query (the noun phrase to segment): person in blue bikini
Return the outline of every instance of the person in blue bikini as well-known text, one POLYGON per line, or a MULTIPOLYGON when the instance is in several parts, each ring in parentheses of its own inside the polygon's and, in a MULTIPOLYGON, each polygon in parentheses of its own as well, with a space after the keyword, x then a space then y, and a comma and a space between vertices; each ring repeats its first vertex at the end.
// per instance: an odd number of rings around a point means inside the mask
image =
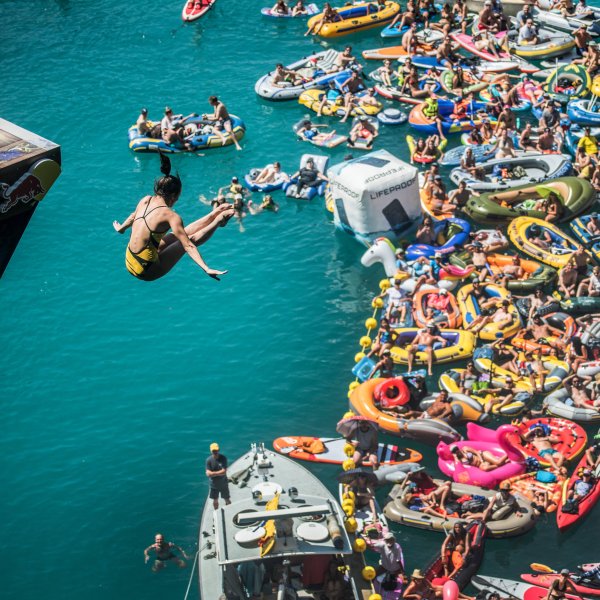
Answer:
POLYGON ((136 208, 123 223, 113 222, 114 230, 121 234, 131 227, 131 236, 126 252, 126 268, 136 278, 147 281, 156 280, 170 271, 185 253, 211 277, 217 280, 228 271, 213 270, 207 265, 198 251, 197 246, 204 244, 214 233, 219 226, 224 226, 234 213, 234 209, 227 203, 216 206, 212 212, 184 228, 181 217, 171 209, 181 194, 182 186, 179 176, 171 174, 170 160, 164 155, 160 153, 162 177, 156 180, 154 187, 154 195, 146 196, 139 202, 136 208))

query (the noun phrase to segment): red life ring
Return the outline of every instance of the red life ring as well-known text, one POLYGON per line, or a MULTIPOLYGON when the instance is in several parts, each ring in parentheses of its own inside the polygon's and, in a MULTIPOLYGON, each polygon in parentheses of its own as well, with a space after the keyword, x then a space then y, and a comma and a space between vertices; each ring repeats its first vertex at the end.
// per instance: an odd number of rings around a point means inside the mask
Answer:
POLYGON ((375 400, 380 404, 381 408, 390 408, 403 405, 408 403, 410 399, 410 391, 403 378, 399 377, 397 378, 391 378, 387 379, 381 383, 375 388, 374 393, 375 400))

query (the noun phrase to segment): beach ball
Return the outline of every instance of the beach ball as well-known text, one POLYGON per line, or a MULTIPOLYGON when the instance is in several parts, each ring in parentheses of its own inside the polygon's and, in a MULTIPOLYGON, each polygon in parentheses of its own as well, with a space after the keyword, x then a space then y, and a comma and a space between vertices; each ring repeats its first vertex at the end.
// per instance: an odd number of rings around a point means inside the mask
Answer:
POLYGON ((382 600, 382 596, 378 594, 371 594, 368 598, 368 600, 382 600))
POLYGON ((375 308, 379 309, 383 308, 384 304, 384 302, 382 298, 377 297, 373 299, 372 303, 372 307, 375 308))
POLYGON ((356 466, 354 462, 351 458, 344 460, 343 464, 342 462, 342 467, 344 471, 347 471, 355 468, 356 466))
POLYGON ((361 346, 362 347, 366 348, 370 347, 372 342, 370 337, 366 335, 360 338, 359 342, 361 346))
POLYGON ((355 356, 354 358, 355 362, 356 363, 360 362, 364 357, 365 359, 365 353, 363 352, 358 352, 355 356))
POLYGON ((345 455, 350 458, 354 455, 355 449, 355 448, 352 444, 348 443, 347 442, 344 446, 343 450, 345 455))
POLYGON ((385 291, 389 289, 391 285, 389 279, 385 278, 387 279, 382 279, 379 283, 379 288, 382 290, 380 291, 385 291))
POLYGON ((356 519, 353 517, 349 517, 345 522, 345 528, 348 533, 354 533, 357 529, 358 525, 356 519))
POLYGON ((367 546, 365 540, 361 538, 356 538, 353 543, 353 551, 361 553, 365 551, 367 546))
POLYGON ((376 326, 377 328, 377 321, 375 318, 371 317, 365 320, 365 327, 368 329, 374 329, 376 326))
POLYGON ((371 566, 367 566, 362 569, 362 575, 365 580, 370 581, 371 581, 376 577, 376 573, 375 569, 371 566))

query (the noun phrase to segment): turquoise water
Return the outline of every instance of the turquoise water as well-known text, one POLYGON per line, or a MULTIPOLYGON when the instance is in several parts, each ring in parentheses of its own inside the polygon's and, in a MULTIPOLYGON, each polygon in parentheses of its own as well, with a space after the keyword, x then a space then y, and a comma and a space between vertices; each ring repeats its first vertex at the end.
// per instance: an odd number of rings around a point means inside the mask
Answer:
MULTIPOLYGON (((305 113, 296 103, 268 104, 254 96, 253 82, 278 61, 288 62, 321 47, 301 37, 303 23, 262 19, 259 0, 242 4, 223 0, 199 23, 182 26, 179 3, 136 2, 0 1, 3 29, 1 116, 62 144, 64 172, 35 215, 2 280, 4 308, 0 320, 4 343, 3 434, 0 443, 3 470, 2 531, 8 551, 3 558, 3 595, 8 598, 183 598, 190 572, 171 569, 155 577, 143 563, 142 551, 157 530, 194 553, 199 516, 207 492, 203 468, 209 442, 217 440, 232 460, 251 443, 289 433, 330 434, 345 407, 349 370, 381 271, 363 269, 358 261, 363 249, 346 235, 335 231, 320 202, 300 203, 277 196, 281 212, 246 218, 243 233, 233 220, 201 250, 210 267, 231 270, 220 283, 210 280, 186 257, 165 279, 149 284, 137 281, 123 269, 126 239, 113 232, 111 222, 124 219, 141 196, 149 192, 158 168, 157 156, 134 156, 127 148, 126 131, 144 105, 155 118, 167 103, 177 112, 208 111, 207 96, 217 93, 248 125, 242 153, 231 148, 172 158, 185 186, 177 208, 187 224, 208 210, 196 200, 252 168, 279 158, 288 173, 296 168, 301 154, 313 148, 296 141, 289 127, 305 113)), ((517 576, 532 559, 558 566, 560 554, 568 565, 597 558, 598 516, 560 537, 554 525, 542 526, 525 538, 490 544, 482 572, 517 576)), ((437 535, 404 528, 401 534, 410 568, 423 565, 442 541, 437 535)), ((405 128, 384 130, 380 145, 406 159, 405 128)), ((377 31, 349 38, 357 50, 382 45, 377 31)), ((316 473, 332 480, 335 470, 321 467, 316 473)), ((345 148, 330 153, 340 160, 345 148)))

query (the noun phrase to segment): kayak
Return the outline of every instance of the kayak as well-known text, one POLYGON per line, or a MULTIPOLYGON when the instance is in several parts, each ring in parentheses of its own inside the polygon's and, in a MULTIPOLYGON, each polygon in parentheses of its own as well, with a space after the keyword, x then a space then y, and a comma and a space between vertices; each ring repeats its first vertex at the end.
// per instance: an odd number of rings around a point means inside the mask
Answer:
MULTIPOLYGON (((287 455, 291 458, 312 462, 342 465, 349 457, 345 452, 345 447, 348 443, 345 438, 341 437, 333 439, 308 436, 286 436, 277 438, 273 442, 273 446, 276 451, 287 455), (313 453, 315 448, 320 445, 325 446, 323 452, 313 453)), ((392 465, 419 462, 423 458, 421 453, 409 448, 403 448, 395 445, 379 443, 377 455, 381 465, 392 465)))
POLYGON ((570 157, 558 154, 543 154, 527 153, 511 158, 492 159, 481 164, 483 171, 483 179, 478 179, 469 172, 461 168, 454 168, 450 175, 451 180, 457 185, 463 180, 467 183, 467 187, 478 192, 497 191, 533 183, 542 183, 549 179, 553 179, 569 175, 572 169, 572 165, 570 157))
POLYGON ((557 514, 557 523, 559 530, 563 530, 573 525, 590 512, 600 496, 600 465, 594 470, 587 460, 587 458, 584 454, 568 481, 565 483, 559 504, 557 514), (591 482, 593 486, 588 494, 582 497, 576 504, 576 512, 566 512, 565 509, 569 492, 580 478, 584 469, 591 469, 593 474, 591 482))
MULTIPOLYGON (((532 573, 530 574, 522 574, 521 579, 526 582, 546 589, 550 587, 554 581, 560 578, 560 573, 532 573)), ((592 582, 586 583, 586 580, 578 580, 579 575, 575 573, 571 573, 569 576, 570 581, 572 582, 577 592, 583 595, 587 595, 596 596, 600 595, 600 584, 593 586, 592 582)))
MULTIPOLYGON (((396 16, 400 9, 400 5, 394 2, 386 1, 383 7, 381 6, 367 2, 360 3, 335 9, 339 19, 333 22, 323 23, 314 35, 318 35, 322 37, 337 37, 387 24, 396 16)), ((321 20, 323 12, 311 17, 308 22, 309 29, 313 27, 321 20)))
MULTIPOLYGON (((395 46, 371 49, 362 51, 362 57, 366 60, 383 60, 387 59, 394 60, 409 56, 408 52, 400 45, 395 46)), ((430 52, 434 54, 436 52, 432 44, 421 44, 419 43, 417 47, 423 52, 426 53, 430 52)), ((433 63, 437 62, 434 56, 429 57, 423 57, 433 59, 433 63)), ((424 58, 419 55, 410 58, 414 59, 419 57, 424 58)))
POLYGON ((537 185, 530 183, 513 187, 505 191, 483 193, 478 196, 472 196, 463 209, 466 214, 476 222, 488 225, 496 225, 500 223, 506 223, 519 216, 523 216, 544 219, 547 214, 542 210, 536 210, 535 206, 538 201, 552 193, 556 194, 562 206, 562 212, 558 221, 569 221, 577 215, 589 208, 596 198, 596 192, 590 182, 584 179, 570 176, 549 180, 537 185))
MULTIPOLYGON (((458 511, 450 511, 452 507, 460 510, 467 496, 472 500, 478 497, 490 501, 498 492, 479 487, 460 483, 453 483, 447 502, 450 513, 446 518, 440 510, 439 516, 415 510, 420 503, 406 496, 409 492, 428 493, 443 484, 446 480, 430 478, 423 470, 420 476, 412 478, 417 486, 414 490, 409 489, 406 485, 398 484, 393 487, 388 495, 384 509, 384 514, 392 521, 409 526, 444 533, 456 523, 462 521, 458 511)), ((522 516, 518 516, 516 512, 501 514, 499 510, 492 514, 491 518, 486 524, 491 538, 502 538, 520 535, 531 529, 536 523, 531 502, 517 492, 515 496, 522 516)))
POLYGON ((182 19, 186 22, 191 22, 200 18, 214 6, 216 0, 187 0, 182 10, 182 19))
POLYGON ((299 14, 293 17, 291 8, 287 13, 274 12, 271 7, 265 7, 261 9, 261 14, 264 16, 274 18, 300 18, 315 15, 319 13, 319 9, 317 5, 312 3, 305 6, 306 13, 299 14))
POLYGON ((565 234, 557 227, 543 220, 529 217, 516 217, 508 226, 508 236, 518 250, 557 269, 563 267, 570 259, 573 253, 580 247, 577 242, 565 234), (531 241, 532 237, 531 228, 536 225, 541 235, 544 229, 553 240, 549 248, 542 248, 531 241))
MULTIPOLYGON (((491 592, 498 592, 501 596, 507 596, 521 600, 543 600, 547 597, 548 590, 542 587, 508 579, 493 577, 476 575, 471 579, 471 583, 476 589, 491 592)), ((567 594, 563 597, 569 600, 581 600, 579 596, 567 594)))

